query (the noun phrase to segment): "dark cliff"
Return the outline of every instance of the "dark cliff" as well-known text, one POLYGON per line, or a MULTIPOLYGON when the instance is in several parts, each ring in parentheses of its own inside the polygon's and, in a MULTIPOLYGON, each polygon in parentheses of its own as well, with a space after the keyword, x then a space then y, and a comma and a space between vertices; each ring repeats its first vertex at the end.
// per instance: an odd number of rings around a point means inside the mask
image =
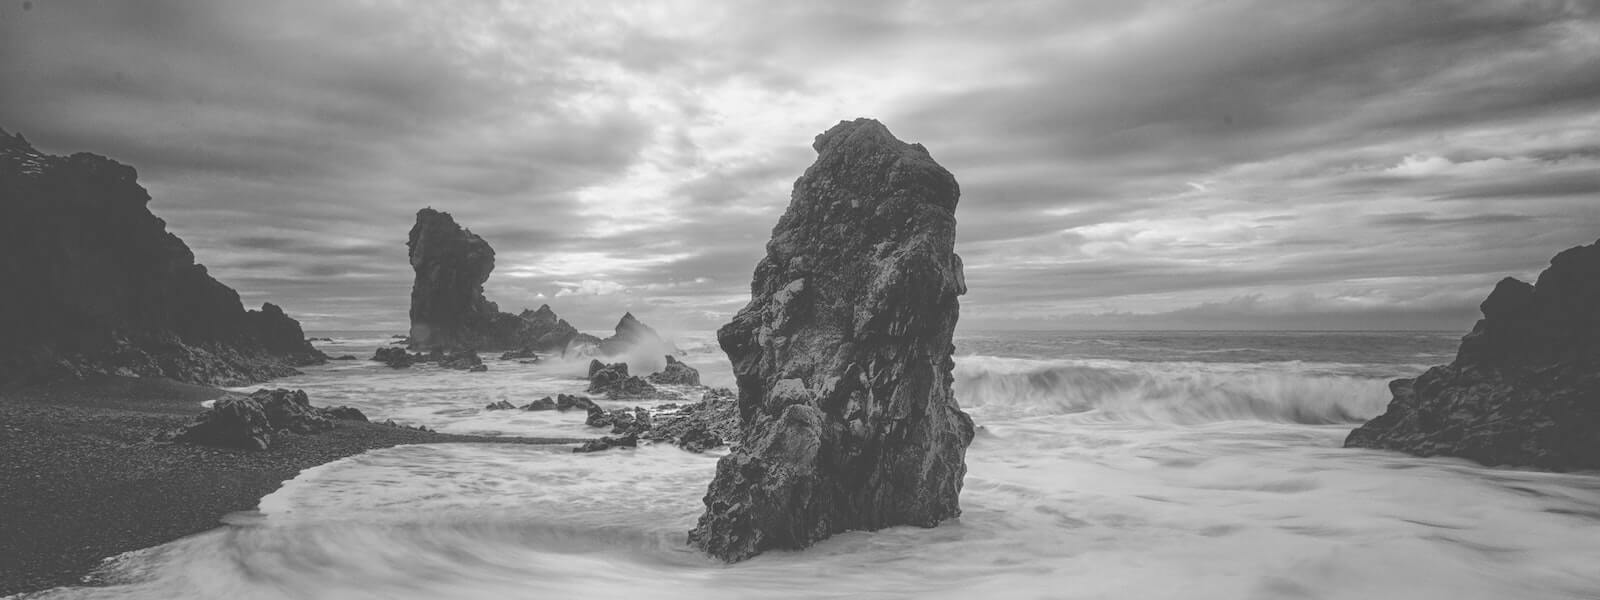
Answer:
POLYGON ((1560 252, 1533 285, 1511 278, 1502 279, 1480 307, 1484 316, 1463 339, 1456 358, 1450 365, 1433 367, 1415 379, 1398 379, 1389 384, 1394 397, 1386 412, 1350 433, 1345 446, 1396 450, 1426 456, 1458 456, 1491 465, 1530 466, 1558 470, 1600 469, 1600 242, 1560 252))
POLYGON ((742 444, 720 462, 704 501, 707 509, 689 538, 692 544, 722 560, 739 561, 769 549, 803 548, 839 532, 907 525, 931 526, 960 514, 958 498, 965 472, 964 455, 974 433, 971 419, 959 409, 952 393, 952 332, 958 317, 958 296, 965 292, 961 261, 953 251, 958 184, 920 145, 901 142, 876 120, 844 121, 816 138, 817 160, 795 184, 789 208, 779 221, 753 277, 751 302, 718 332, 719 343, 730 359, 738 382, 742 444))
POLYGON ((326 358, 307 343, 299 324, 270 303, 258 311, 245 311, 236 292, 211 277, 183 241, 166 230, 166 223, 148 210, 149 194, 137 183, 135 169, 99 155, 80 153, 65 157, 41 154, 19 136, 0 133, 0 265, 5 290, 0 303, 0 381, 77 377, 98 373, 166 377, 191 383, 241 385, 296 373, 294 366, 316 363, 326 358))

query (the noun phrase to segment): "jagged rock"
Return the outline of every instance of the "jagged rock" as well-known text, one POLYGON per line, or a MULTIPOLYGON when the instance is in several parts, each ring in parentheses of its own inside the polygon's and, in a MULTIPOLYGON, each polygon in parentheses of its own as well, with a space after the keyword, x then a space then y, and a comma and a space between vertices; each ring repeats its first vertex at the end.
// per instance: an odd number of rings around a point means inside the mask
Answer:
POLYGON ((439 367, 443 368, 476 372, 486 371, 488 369, 477 354, 471 350, 446 353, 435 359, 439 367))
POLYGON ((169 438, 173 441, 254 450, 265 450, 269 448, 275 436, 287 434, 312 434, 337 427, 333 419, 366 421, 366 417, 358 410, 350 407, 323 409, 312 407, 304 391, 280 389, 260 389, 247 397, 229 396, 217 400, 211 408, 200 414, 194 422, 169 438))
POLYGON ((1424 456, 1458 456, 1490 465, 1530 466, 1555 470, 1600 469, 1600 243, 1561 251, 1532 286, 1512 278, 1502 279, 1480 307, 1484 316, 1462 340, 1456 359, 1450 365, 1433 367, 1415 379, 1399 379, 1389 383, 1393 398, 1385 413, 1351 432, 1345 446, 1396 450, 1424 456))
POLYGON ((556 408, 563 411, 573 409, 579 409, 592 412, 600 409, 590 398, 582 396, 563 394, 558 394, 556 398, 556 408))
POLYGON ((458 225, 448 213, 425 208, 417 212, 417 220, 409 235, 408 250, 415 277, 411 297, 409 346, 416 350, 508 350, 561 351, 578 333, 571 325, 557 317, 548 305, 516 315, 500 312, 497 304, 484 297, 483 286, 494 267, 494 250, 481 237, 458 225))
POLYGON ((371 360, 385 363, 388 367, 397 369, 410 367, 418 361, 419 357, 407 352, 404 348, 392 347, 378 348, 371 360))
POLYGON ((615 438, 611 437, 604 437, 594 440, 586 441, 579 446, 573 449, 573 453, 585 453, 601 451, 616 448, 633 448, 637 447, 638 439, 636 436, 629 435, 615 438))
POLYGON ((629 312, 624 314, 616 325, 612 336, 598 342, 598 352, 604 356, 617 356, 628 352, 642 356, 653 356, 667 354, 675 354, 680 351, 672 344, 664 339, 652 328, 640 321, 629 312))
POLYGON ((643 379, 629 374, 628 364, 622 362, 605 365, 596 360, 589 364, 589 376, 590 384, 587 391, 591 393, 602 393, 613 399, 654 397, 658 392, 655 388, 643 379))
POLYGON ((965 472, 964 453, 974 434, 972 422, 952 396, 952 332, 958 316, 958 296, 965 292, 961 261, 953 251, 958 184, 920 145, 902 143, 874 120, 843 122, 816 138, 817 161, 795 184, 791 204, 775 228, 766 256, 755 269, 751 302, 718 332, 719 343, 730 359, 740 388, 741 444, 721 460, 704 500, 707 509, 689 536, 691 544, 725 561, 738 561, 774 548, 803 548, 839 532, 905 525, 932 526, 960 514, 958 496, 965 472))
POLYGON ((666 366, 659 372, 650 374, 645 378, 649 382, 655 384, 693 386, 700 386, 699 372, 691 366, 677 360, 672 355, 665 355, 666 366))
POLYGON ((583 333, 579 333, 570 340, 562 350, 563 358, 582 358, 600 356, 599 344, 603 341, 595 336, 583 333))
POLYGON ((510 410, 518 408, 508 401, 501 400, 499 401, 493 402, 485 406, 485 410, 510 410))
POLYGON ((552 397, 544 397, 521 407, 521 410, 530 411, 535 411, 556 410, 558 405, 552 397))
POLYGON ((275 305, 265 303, 259 311, 245 311, 236 292, 212 278, 181 239, 166 230, 166 223, 148 210, 150 198, 131 167, 97 155, 81 153, 66 157, 44 155, 18 137, 0 135, 0 277, 5 289, 0 300, 0 383, 82 377, 97 374, 168 377, 179 381, 222 386, 241 385, 299 373, 294 367, 320 363, 327 358, 307 342, 301 326, 275 305))
POLYGON ((670 442, 687 451, 702 452, 708 449, 721 446, 730 441, 740 439, 740 418, 737 397, 729 390, 720 388, 706 391, 700 402, 682 407, 672 404, 659 407, 660 412, 654 416, 652 429, 646 437, 654 440, 670 442))

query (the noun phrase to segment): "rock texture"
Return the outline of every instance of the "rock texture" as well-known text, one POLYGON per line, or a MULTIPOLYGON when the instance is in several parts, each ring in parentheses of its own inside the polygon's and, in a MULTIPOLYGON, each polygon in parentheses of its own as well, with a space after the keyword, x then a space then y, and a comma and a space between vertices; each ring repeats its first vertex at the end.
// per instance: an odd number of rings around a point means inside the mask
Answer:
POLYGON ((265 303, 259 311, 245 311, 236 292, 211 277, 186 245, 146 206, 151 198, 138 182, 134 168, 95 154, 80 153, 65 157, 43 155, 21 138, 0 130, 0 281, 4 281, 0 307, 0 382, 82 377, 93 374, 160 376, 186 382, 215 385, 242 385, 297 373, 294 367, 319 363, 327 358, 308 343, 299 324, 274 305, 265 303))
POLYGON ((1483 317, 1462 340, 1456 359, 1449 365, 1433 367, 1415 379, 1398 379, 1389 384, 1394 398, 1385 413, 1350 433, 1345 446, 1396 450, 1424 456, 1458 456, 1490 465, 1529 466, 1557 470, 1600 469, 1600 243, 1559 252, 1533 286, 1509 277, 1500 282, 1480 307, 1483 317))
POLYGON ((721 460, 704 501, 707 509, 688 538, 691 544, 727 562, 745 559, 769 549, 803 548, 839 532, 903 525, 932 526, 960 514, 958 497, 965 471, 964 454, 975 430, 952 396, 952 332, 958 317, 958 296, 965 292, 961 261, 953 251, 958 184, 920 145, 902 143, 876 120, 844 121, 816 138, 817 160, 795 184, 790 206, 775 228, 765 257, 755 269, 751 302, 717 333, 737 378, 742 433, 739 447, 721 460))
POLYGON ((677 360, 672 355, 665 355, 666 366, 660 371, 646 376, 647 381, 654 384, 696 386, 700 386, 700 379, 699 372, 691 366, 677 360))
POLYGON ((200 414, 193 423, 170 436, 171 441, 254 450, 267 450, 276 436, 295 434, 311 434, 335 428, 338 420, 368 421, 358 409, 345 406, 326 409, 311 406, 304 391, 281 389, 261 389, 246 397, 230 396, 218 399, 211 408, 200 414))

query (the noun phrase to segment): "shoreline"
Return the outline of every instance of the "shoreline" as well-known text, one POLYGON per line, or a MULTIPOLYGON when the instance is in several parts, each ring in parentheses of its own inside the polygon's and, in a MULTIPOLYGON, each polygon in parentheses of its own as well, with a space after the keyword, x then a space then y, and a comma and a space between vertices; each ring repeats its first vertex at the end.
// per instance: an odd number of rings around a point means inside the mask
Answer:
POLYGON ((306 469, 371 450, 409 444, 456 443, 562 444, 583 441, 576 439, 471 436, 437 433, 370 423, 342 422, 339 428, 313 435, 282 435, 268 451, 251 451, 157 442, 155 434, 187 424, 203 410, 199 403, 229 394, 225 390, 162 379, 105 376, 78 381, 0 388, 0 529, 0 597, 77 584, 110 556, 162 544, 219 527, 226 514, 255 509, 261 499, 306 469))

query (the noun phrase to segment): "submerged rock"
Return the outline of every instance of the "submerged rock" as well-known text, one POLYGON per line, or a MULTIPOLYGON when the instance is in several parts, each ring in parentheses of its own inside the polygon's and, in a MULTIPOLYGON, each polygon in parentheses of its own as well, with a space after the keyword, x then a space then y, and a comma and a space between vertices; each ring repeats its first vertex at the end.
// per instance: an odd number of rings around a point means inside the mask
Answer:
POLYGON ((971 419, 959 409, 952 393, 952 332, 958 317, 958 296, 965 292, 961 261, 953 251, 958 184, 920 145, 902 143, 874 120, 842 122, 815 139, 818 161, 796 182, 790 206, 774 230, 767 255, 755 269, 751 302, 718 332, 719 343, 731 360, 739 386, 740 446, 721 460, 704 501, 707 508, 689 537, 691 544, 724 561, 740 561, 770 549, 803 548, 839 532, 905 525, 932 526, 960 514, 958 496, 965 472, 964 453, 974 434, 971 419))
POLYGON ((327 358, 307 341, 300 324, 270 302, 255 310, 245 310, 236 291, 214 279, 182 240, 167 230, 167 223, 149 211, 150 194, 138 183, 136 169, 95 154, 80 153, 65 157, 42 154, 19 136, 0 135, 0 286, 0 383, 86 377, 95 374, 169 378, 190 383, 225 386, 242 385, 299 373, 295 367, 321 363, 327 358))
POLYGON ((1509 277, 1500 282, 1480 307, 1484 316, 1462 340, 1456 359, 1449 365, 1434 367, 1414 379, 1399 379, 1389 383, 1393 398, 1385 413, 1351 432, 1345 446, 1396 450, 1424 456, 1458 456, 1489 465, 1529 466, 1557 470, 1600 469, 1600 243, 1559 252, 1533 286, 1509 277))
POLYGON ((616 437, 603 437, 598 439, 586 441, 573 449, 573 453, 587 453, 607 450, 614 448, 636 448, 638 444, 638 440, 637 436, 631 435, 616 437))
POLYGON ((485 406, 485 410, 510 410, 518 408, 515 405, 505 400, 498 400, 500 401, 493 402, 485 406))
POLYGON ((646 380, 651 383, 669 385, 700 386, 699 372, 692 367, 677 360, 672 355, 664 355, 666 365, 661 371, 647 375, 646 380))
POLYGON ((458 370, 465 370, 473 372, 482 372, 488 370, 476 352, 468 351, 444 353, 436 359, 439 367, 458 370))
POLYGON ((740 422, 737 398, 730 390, 720 388, 706 391, 699 402, 687 406, 665 405, 660 407, 661 412, 654 416, 651 430, 647 437, 654 440, 670 442, 685 450, 698 453, 708 449, 722 446, 739 438, 740 422))

